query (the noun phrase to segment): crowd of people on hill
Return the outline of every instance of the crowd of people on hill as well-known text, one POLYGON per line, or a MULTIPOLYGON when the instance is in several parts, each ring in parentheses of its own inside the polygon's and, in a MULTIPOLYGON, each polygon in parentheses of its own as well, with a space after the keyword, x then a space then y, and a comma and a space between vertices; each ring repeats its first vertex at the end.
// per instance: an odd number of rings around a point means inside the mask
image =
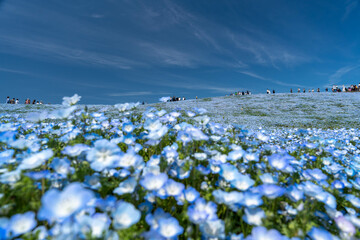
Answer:
MULTIPOLYGON (((18 98, 16 99, 14 98, 10 99, 9 95, 6 99, 6 104, 18 104, 20 103, 18 98)), ((38 101, 34 99, 31 103, 31 100, 28 98, 27 98, 24 103, 25 104, 43 104, 43 102, 42 101, 38 101)))
POLYGON ((178 97, 175 96, 171 97, 170 98, 168 101, 168 102, 183 101, 187 99, 184 97, 180 98, 182 97, 178 97))
POLYGON ((251 95, 251 91, 247 91, 249 90, 245 91, 239 91, 232 93, 231 93, 228 95, 225 96, 229 96, 244 95, 251 95))
POLYGON ((333 86, 331 90, 333 91, 331 92, 359 92, 360 90, 360 82, 358 85, 354 84, 351 85, 347 87, 344 86, 346 85, 342 85, 342 87, 337 87, 339 86, 333 85, 333 86))

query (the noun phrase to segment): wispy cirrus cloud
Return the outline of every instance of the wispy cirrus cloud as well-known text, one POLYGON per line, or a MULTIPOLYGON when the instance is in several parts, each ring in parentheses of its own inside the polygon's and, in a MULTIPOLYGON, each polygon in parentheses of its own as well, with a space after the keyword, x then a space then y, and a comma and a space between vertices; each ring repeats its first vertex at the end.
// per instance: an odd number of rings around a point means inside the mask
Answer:
POLYGON ((164 94, 162 93, 156 93, 148 91, 139 91, 137 92, 122 92, 114 93, 110 93, 107 95, 111 97, 115 97, 132 96, 138 96, 151 95, 155 95, 164 94))
POLYGON ((261 80, 273 83, 281 86, 294 87, 304 87, 304 85, 303 85, 288 83, 282 81, 276 80, 269 78, 261 76, 256 73, 248 71, 239 71, 239 73, 261 80))
POLYGON ((352 12, 357 8, 359 3, 358 0, 347 0, 346 3, 345 12, 342 18, 342 21, 345 21, 352 12))
POLYGON ((329 85, 332 85, 337 83, 341 81, 343 76, 352 71, 360 67, 360 64, 354 64, 356 65, 351 65, 343 67, 339 69, 329 77, 329 85))
POLYGON ((0 52, 12 54, 16 54, 22 56, 30 56, 34 58, 49 60, 63 60, 83 64, 87 64, 101 66, 107 66, 122 69, 130 69, 136 66, 144 66, 146 64, 132 60, 116 55, 106 54, 87 50, 75 47, 70 47, 60 43, 56 43, 52 40, 43 38, 35 40, 20 38, 22 37, 14 37, 0 36, 0 41, 2 45, 0 52))

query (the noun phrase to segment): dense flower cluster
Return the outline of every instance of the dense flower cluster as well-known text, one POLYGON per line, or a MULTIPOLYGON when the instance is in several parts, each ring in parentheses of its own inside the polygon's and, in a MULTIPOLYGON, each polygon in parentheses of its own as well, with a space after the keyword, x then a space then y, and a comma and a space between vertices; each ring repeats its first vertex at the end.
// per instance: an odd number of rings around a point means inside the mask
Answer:
POLYGON ((4 114, 0 116, 0 239, 14 238, 33 239, 138 239, 230 239, 234 240, 325 239, 352 239, 360 237, 360 217, 358 211, 360 207, 360 142, 358 129, 323 130, 319 129, 246 130, 236 125, 225 126, 211 121, 204 109, 182 110, 169 112, 151 107, 141 113, 131 112, 138 104, 117 105, 119 112, 116 118, 107 116, 106 111, 93 112, 79 106, 71 106, 81 99, 77 96, 63 99, 67 108, 22 116, 18 114, 4 114))

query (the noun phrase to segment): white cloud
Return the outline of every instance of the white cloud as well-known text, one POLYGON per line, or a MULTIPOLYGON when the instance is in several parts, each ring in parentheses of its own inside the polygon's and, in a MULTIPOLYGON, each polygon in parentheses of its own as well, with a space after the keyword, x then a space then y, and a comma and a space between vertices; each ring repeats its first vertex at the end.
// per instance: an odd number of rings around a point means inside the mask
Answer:
POLYGON ((329 77, 329 84, 332 85, 337 83, 341 81, 343 76, 349 72, 356 69, 360 67, 360 64, 356 64, 358 65, 352 65, 343 67, 339 69, 329 77))

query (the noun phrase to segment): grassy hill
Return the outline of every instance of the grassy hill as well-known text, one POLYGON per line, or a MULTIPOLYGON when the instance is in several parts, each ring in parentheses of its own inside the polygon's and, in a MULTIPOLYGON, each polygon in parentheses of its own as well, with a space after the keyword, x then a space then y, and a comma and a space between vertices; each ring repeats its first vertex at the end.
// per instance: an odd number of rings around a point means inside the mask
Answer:
MULTIPOLYGON (((195 100, 189 100, 177 102, 160 103, 150 104, 138 107, 136 111, 140 112, 144 111, 149 107, 154 107, 164 109, 168 111, 189 110, 196 108, 203 108, 207 110, 207 115, 215 122, 219 122, 225 124, 237 124, 242 125, 247 128, 317 128, 327 129, 342 128, 360 128, 360 93, 296 93, 292 94, 281 94, 271 95, 261 94, 245 96, 233 96, 206 98, 195 100)), ((15 114, 24 115, 34 111, 41 111, 45 110, 50 111, 60 108, 62 105, 10 105, 0 104, 0 114, 15 114)), ((117 109, 110 105, 89 105, 89 111, 96 111, 101 110, 111 117, 119 117, 117 109)), ((81 108, 85 105, 79 105, 81 108)))

